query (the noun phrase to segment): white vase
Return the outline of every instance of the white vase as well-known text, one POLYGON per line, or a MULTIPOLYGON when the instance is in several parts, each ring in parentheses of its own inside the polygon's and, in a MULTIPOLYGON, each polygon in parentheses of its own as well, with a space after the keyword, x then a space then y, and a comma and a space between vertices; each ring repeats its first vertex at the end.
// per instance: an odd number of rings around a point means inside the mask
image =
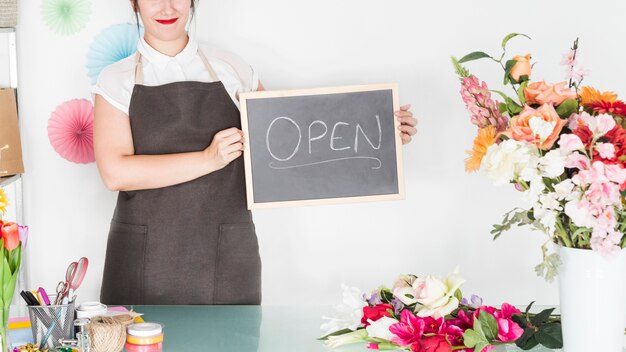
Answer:
POLYGON ((563 352, 588 352, 592 351, 613 352, 623 352, 626 303, 626 250, 622 250, 618 255, 610 259, 605 258, 596 251, 568 248, 559 248, 558 252, 561 258, 562 264, 559 270, 560 303, 564 344, 563 352))

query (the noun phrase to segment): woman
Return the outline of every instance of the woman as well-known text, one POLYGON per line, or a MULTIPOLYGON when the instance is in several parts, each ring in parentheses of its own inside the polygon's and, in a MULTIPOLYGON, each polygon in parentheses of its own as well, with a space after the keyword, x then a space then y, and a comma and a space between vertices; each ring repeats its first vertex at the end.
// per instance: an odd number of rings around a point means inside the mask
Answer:
MULTIPOLYGON (((237 96, 240 91, 264 90, 254 70, 235 55, 198 45, 186 32, 186 25, 195 8, 196 0, 131 0, 132 7, 142 20, 145 32, 138 45, 137 53, 104 69, 94 90, 95 98, 94 145, 98 167, 106 187, 120 192, 109 235, 101 295, 102 302, 110 304, 261 304, 261 264, 252 217, 246 206, 242 151, 246 142, 241 131, 237 96)), ((396 113, 402 124, 400 134, 404 143, 408 143, 415 132, 416 121, 406 106, 396 113)))

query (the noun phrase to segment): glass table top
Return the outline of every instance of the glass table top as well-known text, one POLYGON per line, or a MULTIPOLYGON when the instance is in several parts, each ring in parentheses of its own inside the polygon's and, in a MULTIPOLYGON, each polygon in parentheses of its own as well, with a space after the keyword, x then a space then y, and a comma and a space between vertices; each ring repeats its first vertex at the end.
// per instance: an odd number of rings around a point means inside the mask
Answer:
MULTIPOLYGON (((321 336, 320 325, 324 322, 321 316, 332 314, 332 307, 326 306, 133 306, 136 311, 143 314, 146 321, 162 323, 165 332, 164 351, 174 351, 178 352, 197 351, 286 352, 327 352, 331 351, 342 352, 361 352, 368 351, 363 343, 330 349, 321 341, 316 339, 321 336)), ((513 346, 500 346, 492 351, 521 351, 513 346)), ((531 351, 559 351, 537 347, 531 351)))

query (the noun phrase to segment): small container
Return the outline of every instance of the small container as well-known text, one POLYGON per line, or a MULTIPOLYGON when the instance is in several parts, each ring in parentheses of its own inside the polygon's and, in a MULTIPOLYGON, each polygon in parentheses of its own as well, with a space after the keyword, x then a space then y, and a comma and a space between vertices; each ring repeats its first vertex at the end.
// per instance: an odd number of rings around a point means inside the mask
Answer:
POLYGON ((99 302, 84 302, 78 307, 76 309, 77 318, 81 319, 82 318, 92 318, 96 316, 104 316, 107 312, 107 306, 99 302))
POLYGON ((162 325, 156 323, 139 323, 129 325, 127 329, 127 336, 125 348, 126 352, 161 352, 163 347, 162 346, 164 337, 162 325))

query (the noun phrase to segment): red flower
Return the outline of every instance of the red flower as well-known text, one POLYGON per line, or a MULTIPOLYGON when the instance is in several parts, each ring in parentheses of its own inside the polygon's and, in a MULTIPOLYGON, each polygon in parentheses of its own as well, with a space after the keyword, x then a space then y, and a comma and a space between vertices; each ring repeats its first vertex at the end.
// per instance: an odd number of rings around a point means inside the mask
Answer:
POLYGON ((593 132, 585 125, 581 125, 576 128, 573 132, 575 135, 579 137, 586 148, 588 148, 590 143, 591 143, 593 136, 593 132))
POLYGON ((467 314, 464 310, 459 310, 457 317, 458 318, 452 319, 451 319, 446 322, 448 326, 452 325, 456 326, 462 330, 463 331, 464 331, 473 327, 473 322, 474 318, 472 314, 468 315, 467 314))
POLYGON ((615 158, 619 160, 620 156, 626 155, 626 130, 617 124, 613 129, 606 133, 604 137, 611 143, 615 146, 615 158))
POLYGON ((621 115, 626 115, 626 103, 621 101, 617 100, 612 102, 608 101, 591 101, 588 105, 593 111, 599 114, 603 114, 607 113, 621 115))
POLYGON ((19 238, 19 234, 18 225, 13 222, 6 222, 2 224, 0 232, 4 243, 5 248, 9 251, 11 251, 19 246, 20 241, 19 238))
POLYGON ((361 321, 366 327, 370 325, 369 320, 376 321, 381 318, 385 316, 390 317, 388 310, 393 310, 393 306, 389 304, 379 304, 373 307, 366 306, 362 308, 364 314, 361 321))
POLYGON ((414 352, 451 352, 452 350, 451 346, 446 340, 444 336, 440 335, 433 335, 435 336, 430 336, 418 341, 411 346, 411 350, 414 352))
POLYGON ((429 334, 442 334, 445 328, 445 322, 443 318, 435 319, 432 317, 425 317, 424 320, 425 324, 425 328, 424 333, 429 334))

